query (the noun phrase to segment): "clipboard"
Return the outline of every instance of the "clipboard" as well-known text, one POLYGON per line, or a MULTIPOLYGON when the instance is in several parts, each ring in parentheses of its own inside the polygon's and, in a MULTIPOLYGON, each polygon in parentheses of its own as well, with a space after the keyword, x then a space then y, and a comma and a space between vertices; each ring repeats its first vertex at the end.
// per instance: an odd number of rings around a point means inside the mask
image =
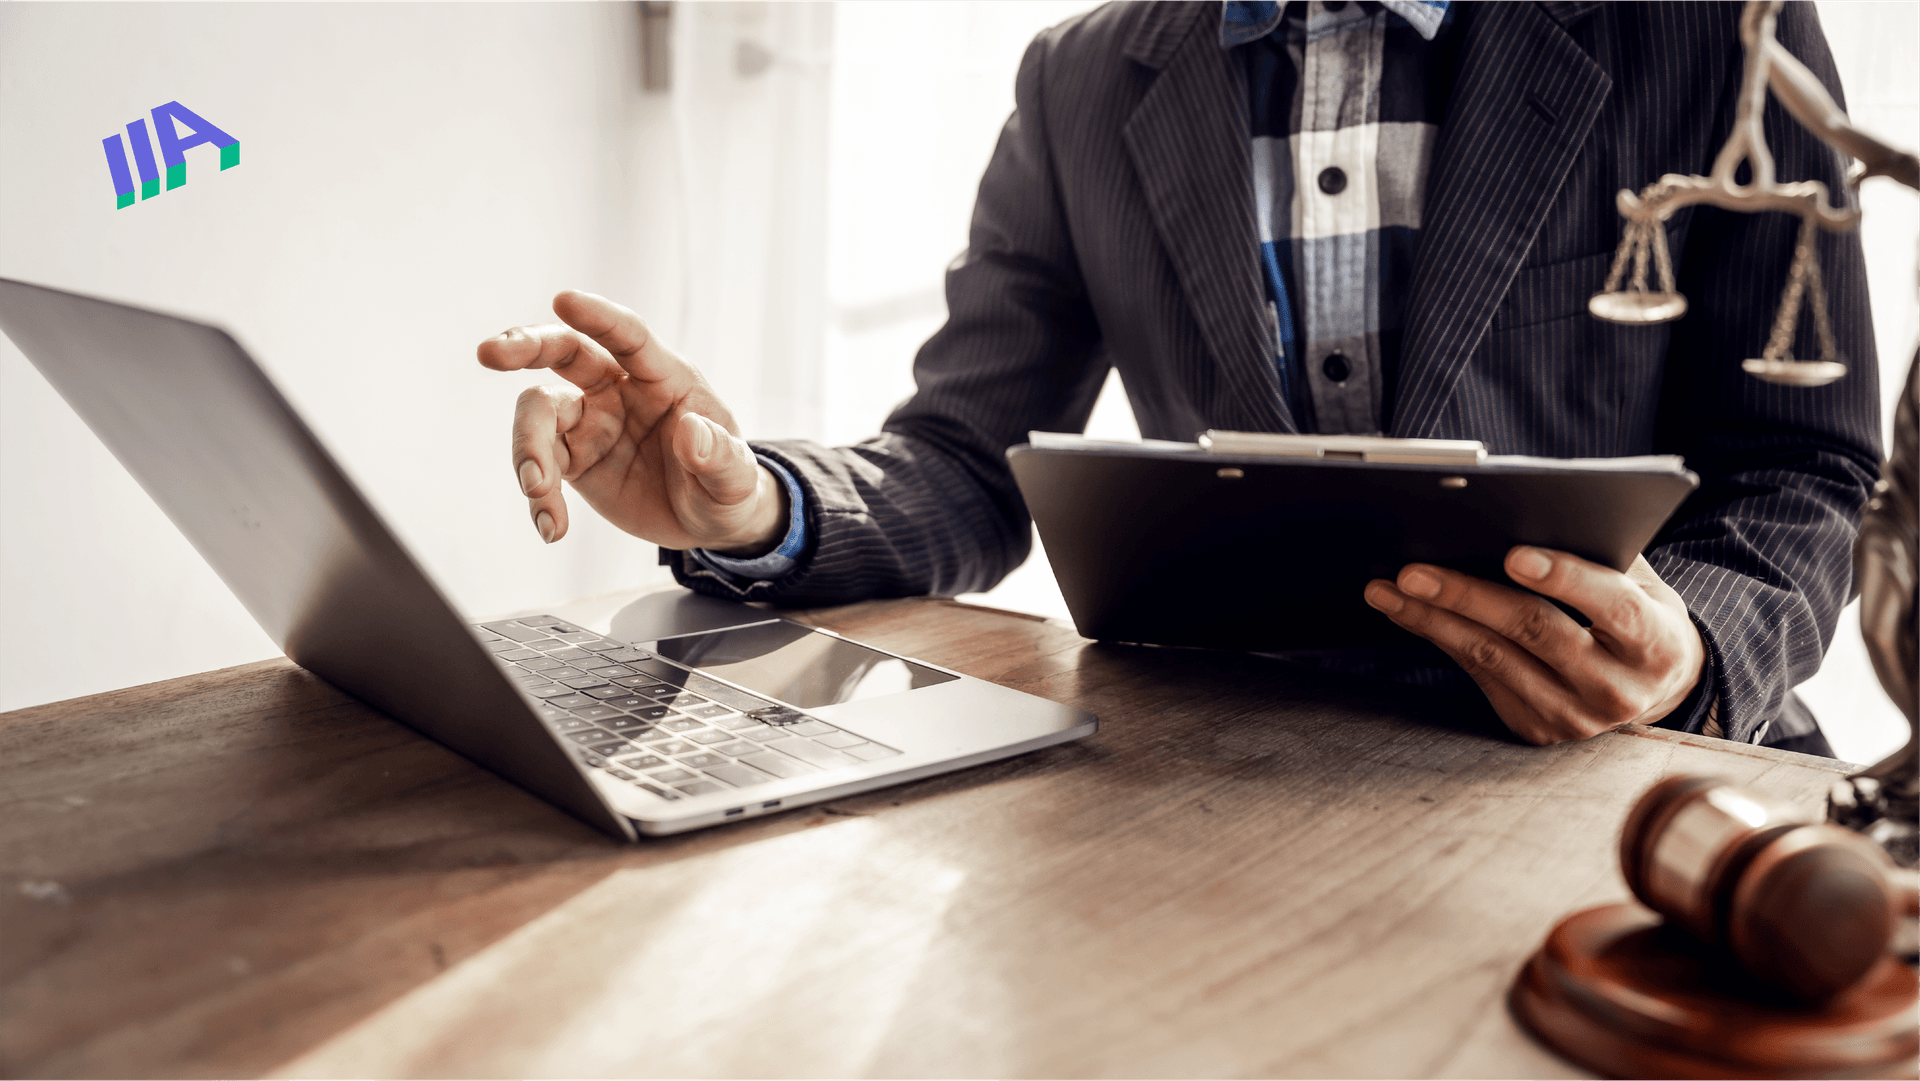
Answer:
POLYGON ((1407 562, 1433 563, 1521 589, 1503 571, 1505 553, 1517 543, 1556 548, 1624 572, 1699 483, 1678 456, 1570 460, 1491 455, 1469 442, 1208 432, 1200 442, 1108 442, 1037 431, 1006 453, 1080 635, 1106 641, 1267 651, 1412 644, 1419 641, 1363 602, 1366 581, 1394 577, 1407 562))

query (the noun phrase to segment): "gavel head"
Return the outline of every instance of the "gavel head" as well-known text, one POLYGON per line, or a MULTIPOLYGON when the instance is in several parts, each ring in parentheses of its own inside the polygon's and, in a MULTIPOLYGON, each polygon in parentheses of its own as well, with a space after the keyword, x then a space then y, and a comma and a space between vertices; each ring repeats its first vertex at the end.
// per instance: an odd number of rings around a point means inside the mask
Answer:
POLYGON ((1844 828, 1813 823, 1714 777, 1668 777, 1649 790, 1630 813, 1621 836, 1621 867, 1631 890, 1642 902, 1703 941, 1725 950, 1759 981, 1811 1003, 1823 1002, 1854 984, 1889 953, 1898 932, 1911 930, 1915 891, 1876 844, 1844 828))

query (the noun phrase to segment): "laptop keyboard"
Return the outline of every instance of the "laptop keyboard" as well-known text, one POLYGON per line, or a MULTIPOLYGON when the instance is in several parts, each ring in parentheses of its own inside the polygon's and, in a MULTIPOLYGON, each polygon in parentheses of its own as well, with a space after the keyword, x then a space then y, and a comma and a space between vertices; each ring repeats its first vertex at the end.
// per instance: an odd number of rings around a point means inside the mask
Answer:
POLYGON ((901 754, 785 705, 676 667, 647 652, 547 616, 475 625, 477 637, 551 729, 576 746, 575 754, 587 765, 667 800, 759 786, 779 780, 851 766, 901 754))

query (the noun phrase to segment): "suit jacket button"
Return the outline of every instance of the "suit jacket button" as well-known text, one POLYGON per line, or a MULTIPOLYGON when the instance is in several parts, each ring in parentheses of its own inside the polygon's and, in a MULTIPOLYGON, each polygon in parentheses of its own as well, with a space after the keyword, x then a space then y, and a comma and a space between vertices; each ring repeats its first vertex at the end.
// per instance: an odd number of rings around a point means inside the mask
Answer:
POLYGON ((1323 374, 1330 380, 1336 383, 1343 383, 1351 373, 1351 364, 1349 360, 1343 353, 1335 352, 1325 357, 1322 364, 1323 374))
POLYGON ((1343 170, 1336 166, 1326 168, 1319 173, 1317 181, 1320 190, 1329 195, 1336 195, 1342 192, 1347 185, 1347 177, 1343 170))

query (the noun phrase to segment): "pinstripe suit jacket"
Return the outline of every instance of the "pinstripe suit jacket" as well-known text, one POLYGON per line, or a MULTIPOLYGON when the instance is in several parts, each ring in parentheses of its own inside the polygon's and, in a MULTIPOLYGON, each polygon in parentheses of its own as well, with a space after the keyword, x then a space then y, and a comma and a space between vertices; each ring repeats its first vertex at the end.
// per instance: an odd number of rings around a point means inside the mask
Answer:
MULTIPOLYGON (((1689 314, 1675 325, 1625 328, 1586 314, 1621 232, 1613 195, 1671 172, 1707 172, 1728 131, 1741 72, 1737 4, 1508 3, 1462 6, 1462 63, 1433 160, 1397 384, 1389 390, 1389 435, 1483 440, 1492 452, 1570 457, 1681 453, 1704 482, 1646 554, 1688 603, 1711 654, 1705 688, 1719 695, 1729 738, 1761 736, 1791 686, 1815 672, 1850 588, 1850 551, 1858 514, 1880 461, 1877 377, 1858 236, 1822 234, 1819 252, 1849 377, 1820 390, 1781 388, 1743 376, 1740 360, 1760 353, 1786 276, 1796 220, 1694 207, 1675 216, 1669 235, 1689 314)), ((814 548, 788 576, 749 587, 746 596, 791 605, 988 588, 1029 554, 1029 519, 1003 455, 1030 430, 1080 430, 1110 366, 1118 369, 1144 436, 1189 441, 1201 429, 1294 430, 1276 383, 1257 258, 1246 83, 1238 55, 1218 46, 1215 3, 1111 4, 1043 33, 1030 47, 1016 81, 1016 106, 981 183, 967 251, 947 272, 949 319, 916 358, 917 391, 871 440, 845 449, 791 441, 756 445, 793 471, 806 493, 814 548)), ((1817 178, 1844 192, 1838 158, 1769 105, 1766 131, 1784 179, 1817 178)), ((1833 66, 1810 5, 1788 4, 1777 36, 1839 95, 1833 66)), ((684 583, 726 597, 743 592, 667 552, 684 583)))

